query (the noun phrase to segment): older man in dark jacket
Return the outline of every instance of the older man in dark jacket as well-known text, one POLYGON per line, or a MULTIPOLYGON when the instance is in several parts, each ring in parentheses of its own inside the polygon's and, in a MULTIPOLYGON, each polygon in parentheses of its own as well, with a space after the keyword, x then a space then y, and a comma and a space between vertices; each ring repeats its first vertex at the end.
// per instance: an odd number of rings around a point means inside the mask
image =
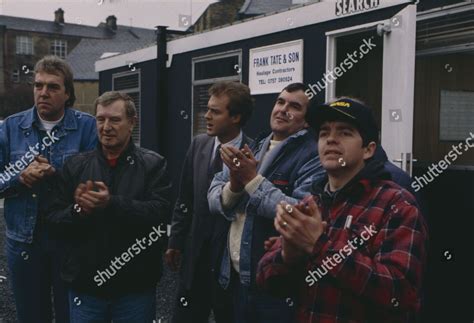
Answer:
POLYGON ((70 299, 71 318, 73 322, 111 321, 130 322, 152 322, 155 315, 156 284, 161 275, 161 246, 170 209, 169 195, 171 185, 167 175, 165 159, 157 153, 135 146, 131 140, 131 135, 135 122, 136 112, 132 99, 127 95, 116 92, 107 92, 96 100, 96 115, 100 146, 94 151, 77 155, 69 159, 64 166, 59 187, 57 191, 58 196, 49 213, 48 220, 51 226, 61 230, 71 246, 62 268, 62 278, 71 284, 70 299))

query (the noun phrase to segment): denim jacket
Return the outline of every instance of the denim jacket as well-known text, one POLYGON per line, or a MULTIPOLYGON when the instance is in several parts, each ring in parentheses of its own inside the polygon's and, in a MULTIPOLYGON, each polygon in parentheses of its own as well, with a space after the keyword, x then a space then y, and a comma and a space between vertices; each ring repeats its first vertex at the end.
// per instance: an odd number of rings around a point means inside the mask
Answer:
MULTIPOLYGON (((39 209, 39 200, 43 201, 48 195, 50 188, 45 190, 43 185, 37 184, 31 189, 19 182, 19 175, 33 160, 35 155, 41 154, 47 158, 52 166, 56 169, 56 175, 61 170, 64 162, 67 158, 77 153, 94 149, 97 144, 97 134, 94 116, 66 107, 63 119, 50 131, 46 137, 42 138, 38 129, 39 122, 36 106, 27 110, 8 117, 0 126, 0 198, 5 198, 4 205, 4 214, 6 222, 6 234, 8 238, 21 242, 31 243, 33 239, 33 233, 38 219, 39 209)), ((54 183, 54 175, 50 180, 54 183)))
MULTIPOLYGON (((264 252, 263 243, 269 237, 278 235, 273 225, 277 205, 282 199, 293 205, 311 192, 311 183, 323 177, 325 173, 319 160, 316 142, 313 135, 304 129, 287 138, 268 153, 263 162, 258 164, 257 172, 265 178, 254 193, 249 195, 246 191, 237 204, 232 208, 224 209, 221 202, 222 189, 229 180, 229 171, 225 169, 214 177, 208 192, 208 197, 210 212, 215 215, 224 216, 227 220, 232 221, 236 218, 237 213, 246 213, 246 217, 241 242, 239 270, 241 283, 248 286, 255 286, 256 267, 264 252)), ((219 275, 219 282, 225 289, 229 285, 231 270, 229 247, 228 243, 224 254, 219 275)), ((253 150, 256 160, 261 160, 267 152, 272 134, 257 142, 253 150)))

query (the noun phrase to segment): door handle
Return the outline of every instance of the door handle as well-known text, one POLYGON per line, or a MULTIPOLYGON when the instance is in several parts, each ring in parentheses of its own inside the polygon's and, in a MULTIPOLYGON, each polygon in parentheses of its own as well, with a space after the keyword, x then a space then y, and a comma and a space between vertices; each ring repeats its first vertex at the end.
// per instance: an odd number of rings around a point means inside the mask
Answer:
POLYGON ((412 153, 401 153, 401 158, 399 159, 393 159, 392 161, 400 164, 401 167, 399 167, 410 175, 410 178, 412 175, 413 163, 418 161, 418 160, 414 158, 410 158, 412 157, 412 153))

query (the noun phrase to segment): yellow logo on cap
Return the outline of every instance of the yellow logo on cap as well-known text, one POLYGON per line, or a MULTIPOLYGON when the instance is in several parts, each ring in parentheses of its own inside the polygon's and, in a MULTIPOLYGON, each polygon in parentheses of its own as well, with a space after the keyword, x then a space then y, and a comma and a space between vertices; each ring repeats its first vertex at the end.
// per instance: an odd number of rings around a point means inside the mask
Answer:
POLYGON ((329 105, 332 107, 336 106, 341 107, 349 107, 351 106, 350 103, 346 102, 336 101, 338 102, 334 102, 329 105))

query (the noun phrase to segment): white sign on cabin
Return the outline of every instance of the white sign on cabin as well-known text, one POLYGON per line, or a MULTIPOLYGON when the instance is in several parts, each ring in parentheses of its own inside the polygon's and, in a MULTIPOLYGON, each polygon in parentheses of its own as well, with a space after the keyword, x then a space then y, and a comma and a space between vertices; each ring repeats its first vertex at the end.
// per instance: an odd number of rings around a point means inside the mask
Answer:
POLYGON ((280 93, 283 88, 289 84, 303 81, 303 39, 299 40, 251 49, 249 53, 249 86, 252 94, 280 93))

